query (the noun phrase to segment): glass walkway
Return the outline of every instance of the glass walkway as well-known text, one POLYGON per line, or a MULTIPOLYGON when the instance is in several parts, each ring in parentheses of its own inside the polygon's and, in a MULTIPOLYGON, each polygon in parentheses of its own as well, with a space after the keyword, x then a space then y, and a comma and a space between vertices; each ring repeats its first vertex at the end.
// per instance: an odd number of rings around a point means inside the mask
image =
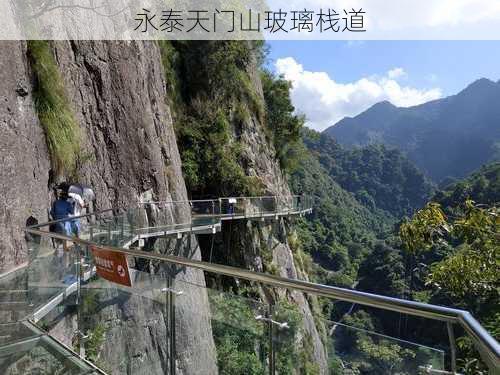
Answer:
POLYGON ((224 220, 247 220, 270 222, 284 216, 302 216, 312 211, 313 200, 305 196, 284 197, 244 197, 182 202, 148 202, 126 210, 105 210, 80 217, 82 232, 79 238, 71 238, 52 232, 53 222, 26 228, 29 256, 27 263, 0 277, 0 374, 293 374, 306 373, 329 374, 358 374, 362 365, 372 374, 456 374, 456 334, 463 331, 469 335, 491 374, 500 374, 500 345, 465 311, 311 283, 297 275, 288 278, 202 261, 192 256, 195 245, 193 234, 213 234, 221 230, 224 220), (320 311, 300 310, 280 295, 299 302, 321 300, 350 307, 361 306, 371 313, 380 312, 399 320, 402 316, 432 324, 443 337, 424 338, 418 343, 341 321, 333 321, 320 311), (221 280, 247 292, 238 294, 230 288, 218 288, 221 280), (318 344, 325 349, 312 360, 311 352, 318 344), (311 327, 302 319, 307 316, 319 329, 311 327), (376 361, 370 354, 374 351, 378 353, 376 361), (70 250, 62 250, 64 241, 70 250), (314 332, 321 342, 314 342, 314 332), (361 343, 366 351, 358 350, 361 343))

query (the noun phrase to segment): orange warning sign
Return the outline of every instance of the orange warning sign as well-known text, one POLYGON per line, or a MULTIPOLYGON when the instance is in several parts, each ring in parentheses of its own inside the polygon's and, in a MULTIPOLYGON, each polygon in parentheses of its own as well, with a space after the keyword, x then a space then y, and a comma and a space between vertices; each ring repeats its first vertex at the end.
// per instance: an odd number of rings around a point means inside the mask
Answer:
POLYGON ((96 273, 101 277, 109 281, 126 286, 131 287, 131 282, 127 260, 125 254, 123 254, 95 246, 91 246, 91 250, 96 268, 96 273))

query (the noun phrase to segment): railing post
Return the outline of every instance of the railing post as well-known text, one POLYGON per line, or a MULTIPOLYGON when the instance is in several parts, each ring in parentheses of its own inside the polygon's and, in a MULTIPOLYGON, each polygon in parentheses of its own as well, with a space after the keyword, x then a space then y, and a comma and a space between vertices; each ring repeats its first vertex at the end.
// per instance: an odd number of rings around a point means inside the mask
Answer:
POLYGON ((120 239, 122 240, 124 236, 124 217, 125 213, 124 212, 123 216, 120 217, 121 222, 120 237, 121 237, 120 239))
POLYGON ((111 221, 112 220, 108 221, 108 243, 111 244, 111 240, 112 236, 111 231, 111 221))
POLYGON ((173 279, 171 275, 169 269, 166 281, 166 295, 168 323, 169 341, 169 347, 170 351, 169 356, 169 375, 176 375, 176 343, 175 320, 175 296, 173 292, 173 279))
POLYGON ((268 330, 269 350, 269 375, 275 375, 276 368, 275 363, 275 350, 274 343, 275 343, 274 336, 274 325, 272 320, 273 314, 273 306, 269 304, 269 309, 267 319, 268 330))
POLYGON ((448 334, 450 347, 451 361, 451 370, 454 374, 455 373, 457 372, 456 359, 456 345, 453 327, 453 324, 450 322, 446 322, 448 334))
POLYGON ((129 224, 130 237, 133 239, 135 236, 135 228, 134 228, 136 216, 132 214, 131 219, 129 218, 130 223, 129 224))
POLYGON ((76 303, 75 301, 77 312, 77 330, 79 351, 79 355, 84 359, 86 355, 85 350, 85 345, 84 341, 86 337, 83 331, 82 321, 81 302, 82 295, 81 288, 81 284, 83 277, 83 271, 81 261, 82 257, 81 244, 77 244, 74 246, 77 259, 76 263, 77 271, 76 269, 77 281, 77 288, 76 303))

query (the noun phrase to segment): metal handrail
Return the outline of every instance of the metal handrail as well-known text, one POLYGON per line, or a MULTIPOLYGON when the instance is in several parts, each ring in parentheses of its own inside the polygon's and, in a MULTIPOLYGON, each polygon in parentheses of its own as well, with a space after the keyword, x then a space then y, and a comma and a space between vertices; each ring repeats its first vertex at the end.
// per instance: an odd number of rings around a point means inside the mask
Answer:
MULTIPOLYGON (((155 254, 137 250, 125 249, 109 246, 105 249, 135 257, 167 262, 180 266, 189 267, 213 273, 270 285, 276 287, 289 289, 371 307, 452 323, 460 324, 472 338, 476 348, 487 365, 496 375, 500 370, 500 345, 472 316, 468 311, 395 298, 342 288, 319 284, 267 274, 229 266, 205 262, 203 261, 170 255, 155 254)), ((100 246, 90 241, 32 228, 26 228, 25 231, 32 234, 76 242, 88 246, 100 246)))
MULTIPOLYGON (((231 198, 242 199, 246 199, 253 198, 251 199, 265 198, 278 197, 276 196, 256 196, 252 197, 225 197, 217 199, 197 200, 189 200, 167 201, 138 202, 136 205, 123 208, 113 208, 105 209, 77 216, 71 217, 70 219, 66 218, 53 220, 26 227, 34 229, 41 228, 53 224, 70 220, 82 219, 107 213, 121 210, 125 211, 119 215, 125 215, 128 209, 139 208, 143 205, 154 204, 174 204, 193 203, 197 203, 201 202, 205 203, 210 202, 218 203, 220 199, 227 199, 231 198)), ((279 197, 288 197, 290 198, 303 197, 299 195, 288 195, 279 197)), ((308 207, 304 209, 300 209, 297 211, 308 211, 313 207, 308 207)), ((213 216, 222 216, 219 214, 215 214, 215 212, 213 216)))
POLYGON ((161 203, 162 204, 168 204, 187 203, 199 203, 216 201, 216 199, 201 199, 197 200, 186 200, 170 201, 164 200, 152 201, 142 202, 138 202, 138 205, 157 204, 161 203))

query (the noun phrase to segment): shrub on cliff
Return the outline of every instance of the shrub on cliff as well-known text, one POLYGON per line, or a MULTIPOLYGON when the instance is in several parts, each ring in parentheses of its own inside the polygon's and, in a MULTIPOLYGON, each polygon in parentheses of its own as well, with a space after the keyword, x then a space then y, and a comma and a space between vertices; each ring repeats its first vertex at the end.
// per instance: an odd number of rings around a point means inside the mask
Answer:
POLYGON ((28 48, 31 64, 36 80, 36 87, 34 95, 36 110, 41 124, 45 132, 48 149, 50 153, 53 169, 59 174, 70 174, 74 171, 80 149, 80 130, 66 94, 63 82, 48 41, 28 41, 28 48))

